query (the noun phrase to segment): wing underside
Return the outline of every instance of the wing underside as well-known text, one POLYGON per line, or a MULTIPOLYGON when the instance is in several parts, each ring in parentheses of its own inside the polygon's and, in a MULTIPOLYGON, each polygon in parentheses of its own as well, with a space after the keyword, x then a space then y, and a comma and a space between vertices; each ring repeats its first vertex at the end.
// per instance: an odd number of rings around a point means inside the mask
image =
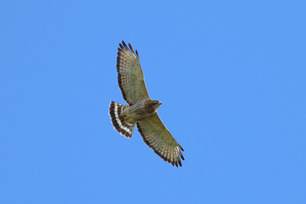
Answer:
POLYGON ((117 62, 116 66, 118 75, 118 83, 124 99, 129 105, 133 105, 136 101, 149 98, 149 96, 144 82, 144 78, 142 70, 140 65, 139 56, 137 50, 135 52, 130 44, 126 45, 123 40, 119 45, 117 55, 117 62))
POLYGON ((137 122, 137 127, 144 141, 149 147, 153 149, 156 154, 166 161, 174 165, 178 166, 178 165, 182 166, 181 159, 184 160, 181 150, 184 151, 182 147, 178 143, 172 136, 168 129, 164 126, 156 112, 153 115, 137 122))

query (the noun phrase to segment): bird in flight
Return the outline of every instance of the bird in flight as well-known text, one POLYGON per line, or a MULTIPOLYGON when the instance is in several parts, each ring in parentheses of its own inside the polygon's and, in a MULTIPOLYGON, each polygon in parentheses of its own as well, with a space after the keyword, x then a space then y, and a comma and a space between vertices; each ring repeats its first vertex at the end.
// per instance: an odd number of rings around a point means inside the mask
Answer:
POLYGON ((118 84, 124 99, 128 105, 126 105, 111 101, 109 107, 109 114, 113 126, 119 133, 127 138, 131 138, 135 123, 143 140, 149 147, 153 149, 156 154, 166 161, 177 167, 182 165, 181 159, 184 160, 182 153, 183 149, 173 137, 169 131, 164 125, 157 114, 157 108, 162 104, 159 100, 154 100, 150 98, 145 85, 143 73, 140 65, 139 56, 137 50, 134 51, 130 44, 127 45, 123 40, 119 45, 117 55, 117 60, 116 67, 118 75, 118 84))

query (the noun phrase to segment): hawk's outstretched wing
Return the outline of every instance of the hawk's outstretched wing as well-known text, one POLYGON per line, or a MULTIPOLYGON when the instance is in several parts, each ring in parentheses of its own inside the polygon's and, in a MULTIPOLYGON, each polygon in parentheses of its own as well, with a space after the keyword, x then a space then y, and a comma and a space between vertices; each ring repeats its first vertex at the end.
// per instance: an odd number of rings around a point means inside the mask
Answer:
POLYGON ((149 97, 144 81, 144 77, 141 68, 139 60, 139 56, 137 50, 135 52, 130 44, 126 45, 124 41, 122 41, 122 45, 120 42, 117 54, 117 62, 116 66, 118 74, 118 83, 122 93, 123 97, 128 104, 131 105, 135 104, 135 102, 140 100, 149 98, 149 97))
POLYGON ((180 157, 183 161, 184 158, 180 150, 184 151, 182 147, 178 143, 172 136, 168 129, 164 126, 157 113, 155 113, 148 117, 141 120, 137 121, 137 127, 144 141, 149 147, 153 149, 156 154, 157 154, 166 161, 174 165, 178 166, 178 165, 182 166, 180 157))

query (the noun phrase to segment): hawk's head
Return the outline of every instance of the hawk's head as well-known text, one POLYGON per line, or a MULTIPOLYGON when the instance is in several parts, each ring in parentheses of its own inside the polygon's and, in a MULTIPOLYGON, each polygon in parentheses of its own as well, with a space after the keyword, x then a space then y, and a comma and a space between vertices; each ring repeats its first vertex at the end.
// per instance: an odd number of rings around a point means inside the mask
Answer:
POLYGON ((145 109, 148 114, 152 114, 156 112, 157 108, 162 104, 160 101, 156 100, 149 99, 145 101, 145 109))
POLYGON ((152 106, 156 109, 161 105, 163 104, 159 101, 157 100, 152 100, 152 106))

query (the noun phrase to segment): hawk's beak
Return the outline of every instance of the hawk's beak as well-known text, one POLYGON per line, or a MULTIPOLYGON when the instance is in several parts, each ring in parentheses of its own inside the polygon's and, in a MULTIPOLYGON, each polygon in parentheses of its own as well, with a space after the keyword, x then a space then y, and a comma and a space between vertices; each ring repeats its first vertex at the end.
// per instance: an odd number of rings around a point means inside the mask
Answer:
POLYGON ((154 100, 154 106, 159 107, 162 103, 161 102, 156 100, 155 102, 154 100))

